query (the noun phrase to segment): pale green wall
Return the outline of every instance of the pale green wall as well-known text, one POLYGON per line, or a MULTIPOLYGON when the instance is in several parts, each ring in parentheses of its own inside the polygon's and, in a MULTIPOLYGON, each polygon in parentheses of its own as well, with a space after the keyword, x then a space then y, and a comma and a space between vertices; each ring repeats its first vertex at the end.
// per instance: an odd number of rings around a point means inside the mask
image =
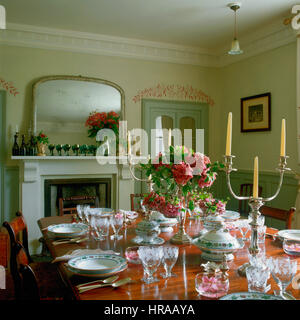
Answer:
MULTIPOLYGON (((279 155, 281 118, 285 117, 287 121, 287 153, 290 157, 288 166, 297 170, 296 119, 296 42, 219 69, 159 62, 58 51, 8 46, 0 46, 1 58, 1 77, 8 81, 12 81, 20 93, 17 97, 7 94, 6 119, 7 128, 6 142, 10 150, 12 142, 12 134, 17 123, 21 131, 26 132, 28 128, 32 113, 31 106, 32 85, 40 77, 59 74, 88 76, 106 79, 117 83, 125 91, 125 117, 128 121, 129 128, 140 127, 141 123, 141 103, 135 103, 131 100, 139 90, 157 85, 158 83, 191 85, 195 88, 200 89, 214 99, 216 103, 210 110, 209 126, 210 130, 209 143, 210 157, 214 160, 223 160, 222 156, 225 150, 225 143, 227 116, 229 111, 233 111, 233 132, 232 153, 236 155, 235 166, 241 170, 252 168, 254 156, 259 155, 260 172, 273 172, 278 163, 279 155), (240 133, 240 98, 258 94, 271 91, 272 130, 270 132, 240 133)), ((288 202, 280 202, 282 208, 292 204, 292 199, 296 194, 296 183, 288 202)), ((9 166, 15 166, 16 162, 10 160, 10 151, 6 156, 5 164, 9 166)), ((219 194, 224 194, 224 188, 219 194)), ((247 178, 251 180, 251 173, 247 178)))
MULTIPOLYGON (((142 60, 86 54, 18 47, 8 46, 0 46, 4 60, 2 76, 5 80, 13 82, 21 93, 15 97, 8 94, 7 105, 7 142, 12 143, 12 135, 17 124, 22 132, 27 132, 32 112, 31 108, 32 104, 32 85, 39 77, 50 75, 78 75, 94 77, 109 80, 118 84, 125 91, 125 117, 128 122, 128 128, 140 127, 141 123, 141 103, 135 103, 131 100, 138 92, 139 90, 155 86, 159 83, 189 85, 201 90, 210 96, 215 100, 216 105, 211 108, 211 122, 215 118, 214 114, 218 111, 218 89, 215 84, 218 72, 215 68, 204 68, 195 66, 170 63, 156 62, 142 60)), ((210 143, 213 157, 218 141, 217 132, 210 134, 210 143)), ((11 164, 10 154, 8 154, 6 161, 11 164)))
MULTIPOLYGON (((236 155, 235 163, 238 169, 248 169, 253 168, 253 163, 255 155, 259 157, 259 169, 262 171, 274 171, 279 159, 280 149, 281 119, 286 117, 287 129, 287 153, 290 157, 287 164, 296 171, 298 164, 297 158, 296 129, 296 42, 225 67, 220 70, 220 76, 222 85, 221 94, 221 108, 222 120, 220 124, 220 132, 226 132, 228 111, 233 113, 232 154, 236 155), (241 118, 240 105, 240 98, 259 94, 271 91, 271 131, 245 133, 241 133, 240 116, 241 118)), ((225 136, 223 136, 223 149, 219 150, 220 154, 224 154, 225 150, 225 136)))

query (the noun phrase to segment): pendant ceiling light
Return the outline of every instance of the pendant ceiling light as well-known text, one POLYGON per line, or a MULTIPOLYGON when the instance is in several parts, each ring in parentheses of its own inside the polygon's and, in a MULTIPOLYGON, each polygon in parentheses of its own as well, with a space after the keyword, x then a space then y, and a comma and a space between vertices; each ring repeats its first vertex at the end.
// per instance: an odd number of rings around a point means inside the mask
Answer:
POLYGON ((1 5, 0 6, 0 29, 6 29, 6 14, 5 7, 1 5))
POLYGON ((237 29, 236 16, 236 12, 240 7, 240 3, 232 3, 228 4, 228 6, 230 9, 234 11, 235 18, 234 29, 234 38, 231 45, 231 49, 228 53, 228 54, 232 55, 236 55, 244 53, 243 52, 240 48, 238 39, 237 38, 237 29))

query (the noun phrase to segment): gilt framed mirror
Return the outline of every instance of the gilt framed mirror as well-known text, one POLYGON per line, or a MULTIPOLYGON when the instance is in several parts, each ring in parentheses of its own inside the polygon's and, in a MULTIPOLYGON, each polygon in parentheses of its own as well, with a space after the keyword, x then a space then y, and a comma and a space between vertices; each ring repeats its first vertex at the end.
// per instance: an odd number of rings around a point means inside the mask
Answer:
POLYGON ((49 143, 54 144, 80 144, 94 144, 95 140, 88 137, 88 127, 84 124, 91 112, 107 112, 114 111, 120 115, 120 120, 125 120, 124 107, 124 93, 121 87, 114 83, 103 79, 85 77, 81 76, 72 76, 61 75, 57 76, 49 76, 41 78, 33 85, 33 131, 37 136, 41 130, 49 136, 49 143))

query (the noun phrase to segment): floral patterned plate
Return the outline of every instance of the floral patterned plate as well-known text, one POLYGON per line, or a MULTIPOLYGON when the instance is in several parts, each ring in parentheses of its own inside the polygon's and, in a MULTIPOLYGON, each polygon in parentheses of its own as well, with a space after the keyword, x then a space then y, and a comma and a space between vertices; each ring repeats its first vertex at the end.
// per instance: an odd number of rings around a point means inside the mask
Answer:
POLYGON ((272 295, 264 293, 254 292, 239 292, 235 293, 229 294, 220 298, 220 300, 285 300, 281 297, 272 295))

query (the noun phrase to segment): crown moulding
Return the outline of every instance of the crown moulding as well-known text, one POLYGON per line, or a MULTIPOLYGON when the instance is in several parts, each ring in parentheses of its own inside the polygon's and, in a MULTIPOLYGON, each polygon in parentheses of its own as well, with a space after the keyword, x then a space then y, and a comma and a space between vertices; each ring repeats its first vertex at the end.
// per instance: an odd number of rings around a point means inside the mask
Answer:
POLYGON ((245 53, 235 57, 228 56, 226 53, 228 48, 220 48, 213 50, 154 42, 125 38, 107 36, 80 32, 70 31, 18 24, 8 24, 6 30, 1 31, 0 36, 0 44, 6 45, 27 47, 51 50, 59 50, 63 51, 121 57, 173 63, 194 65, 206 67, 222 67, 275 48, 296 41, 296 36, 295 31, 288 26, 284 26, 266 35, 257 33, 254 40, 246 42, 241 41, 245 53))

